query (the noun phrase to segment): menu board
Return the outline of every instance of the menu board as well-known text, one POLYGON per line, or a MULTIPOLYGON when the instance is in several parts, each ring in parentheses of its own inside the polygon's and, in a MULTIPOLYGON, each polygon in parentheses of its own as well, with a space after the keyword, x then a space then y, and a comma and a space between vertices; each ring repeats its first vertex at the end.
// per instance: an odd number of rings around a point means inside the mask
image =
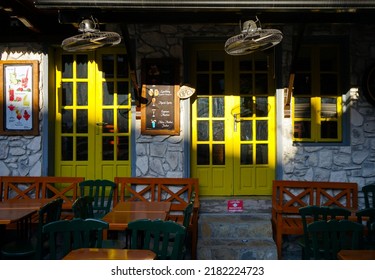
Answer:
POLYGON ((141 104, 141 134, 158 135, 166 134, 171 135, 180 135, 180 127, 179 112, 180 108, 179 103, 179 98, 176 93, 177 93, 179 86, 173 85, 142 85, 142 99, 146 101, 141 104))

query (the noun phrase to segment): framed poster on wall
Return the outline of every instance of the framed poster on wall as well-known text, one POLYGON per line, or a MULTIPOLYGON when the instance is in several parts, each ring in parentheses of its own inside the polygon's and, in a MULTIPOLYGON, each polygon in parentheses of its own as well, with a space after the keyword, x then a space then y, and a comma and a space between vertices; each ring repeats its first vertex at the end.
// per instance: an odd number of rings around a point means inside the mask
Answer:
POLYGON ((3 109, 0 115, 0 135, 39 135, 38 122, 38 101, 39 97, 38 88, 39 73, 38 66, 38 61, 31 60, 29 61, 24 60, 22 61, 0 61, 0 86, 0 104, 2 104, 3 109))
POLYGON ((180 135, 180 100, 177 94, 179 88, 178 77, 178 65, 176 59, 146 59, 142 61, 142 78, 141 111, 141 133, 151 135, 180 135))

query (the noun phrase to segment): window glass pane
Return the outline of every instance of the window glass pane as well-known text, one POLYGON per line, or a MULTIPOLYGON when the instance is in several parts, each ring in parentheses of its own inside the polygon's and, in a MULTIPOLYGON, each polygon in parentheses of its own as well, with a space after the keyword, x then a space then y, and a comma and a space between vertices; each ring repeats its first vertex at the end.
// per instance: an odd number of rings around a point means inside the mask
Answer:
POLYGON ((294 107, 294 117, 299 118, 310 118, 311 116, 311 107, 310 98, 295 98, 294 101, 295 102, 294 107))
POLYGON ((223 94, 224 92, 224 75, 222 74, 213 74, 212 77, 212 93, 215 94, 223 94))
POLYGON ((198 144, 197 147, 197 164, 200 165, 209 165, 210 163, 210 158, 209 145, 207 144, 198 144))
MULTIPOLYGON (((258 71, 266 71, 268 70, 268 66, 267 57, 263 56, 265 57, 258 57, 254 59, 255 70, 258 71)), ((260 55, 259 53, 258 55, 260 55)))
POLYGON ((102 130, 103 133, 113 133, 114 131, 114 119, 113 110, 111 109, 107 110, 103 110, 102 115, 102 119, 103 123, 102 130))
POLYGON ((102 74, 104 79, 104 77, 109 78, 113 78, 114 76, 114 55, 102 55, 102 74))
POLYGON ((256 164, 267 164, 268 162, 268 144, 257 144, 256 147, 256 164))
POLYGON ((210 52, 202 52, 204 51, 197 53, 197 71, 208 71, 209 69, 209 62, 210 52))
POLYGON ((198 109, 197 116, 200 117, 208 117, 209 115, 209 99, 207 98, 198 98, 197 101, 197 111, 198 109))
POLYGON ((73 56, 71 55, 63 55, 62 58, 62 78, 72 78, 73 76, 73 56))
POLYGON ((293 94, 296 95, 311 95, 311 74, 307 73, 303 74, 304 73, 297 73, 295 74, 294 83, 294 89, 293 94))
POLYGON ((76 61, 77 63, 77 78, 87 78, 88 76, 88 59, 87 55, 77 55, 76 61))
POLYGON ((212 113, 213 117, 224 117, 225 104, 224 103, 224 98, 220 97, 213 97, 212 100, 212 107, 213 111, 212 113))
POLYGON ((85 110, 77 110, 76 112, 77 116, 76 127, 76 132, 79 133, 87 133, 88 131, 88 112, 85 108, 85 110))
POLYGON ((77 105, 83 106, 88 105, 88 86, 86 82, 78 82, 77 85, 77 105))
POLYGON ((268 115, 269 110, 270 110, 268 102, 268 98, 266 97, 256 97, 256 113, 257 117, 267 117, 268 115))
POLYGON ((65 133, 72 133, 73 131, 73 111, 71 110, 63 109, 62 112, 62 131, 60 132, 65 133))
POLYGON ((253 145, 251 144, 241 144, 241 151, 240 160, 241 164, 253 164, 253 145))
POLYGON ((129 110, 127 109, 120 109, 116 112, 118 112, 117 119, 118 117, 118 122, 117 126, 118 132, 122 133, 126 133, 129 132, 129 110))
POLYGON ((260 120, 256 121, 256 140, 267 140, 268 138, 268 121, 263 120, 259 121, 260 120))
POLYGON ((253 69, 253 65, 252 60, 248 59, 250 58, 240 57, 240 61, 239 65, 240 71, 252 71, 253 69))
POLYGON ((102 160, 114 160, 114 137, 112 136, 106 136, 102 137, 102 160))
POLYGON ((117 55, 117 78, 127 78, 129 77, 128 64, 128 57, 127 55, 123 55, 119 54, 121 55, 117 55))
POLYGON ((213 121, 213 140, 216 141, 224 141, 224 136, 225 132, 224 129, 225 129, 224 125, 224 121, 213 121))
POLYGON ((337 139, 338 137, 338 130, 337 121, 322 121, 321 124, 321 138, 332 138, 337 139))
POLYGON ((337 75, 335 74, 321 74, 320 77, 320 91, 321 95, 338 95, 338 86, 337 75))
POLYGON ((216 52, 212 53, 212 55, 214 58, 212 60, 212 71, 224 71, 224 52, 216 52))
POLYGON ((63 82, 62 85, 62 105, 65 106, 69 106, 73 105, 73 84, 70 82, 63 82))
POLYGON ((337 102, 336 98, 321 98, 321 117, 324 118, 337 118, 337 102))
POLYGON ((252 86, 253 88, 253 80, 252 75, 248 74, 240 74, 240 94, 249 94, 249 95, 253 93, 252 86))
POLYGON ((114 96, 114 83, 112 82, 103 82, 103 105, 113 105, 114 99, 113 94, 114 96))
POLYGON ((117 93, 118 105, 129 105, 129 97, 128 99, 129 92, 129 86, 128 82, 118 82, 117 84, 118 88, 117 93))
POLYGON ((255 77, 255 93, 258 94, 267 94, 268 92, 268 75, 266 74, 256 74, 255 77))
POLYGON ((117 160, 129 160, 129 137, 125 136, 120 136, 122 137, 117 137, 118 140, 117 145, 117 160))
POLYGON ((196 140, 201 141, 208 141, 209 139, 209 122, 207 121, 198 121, 198 131, 197 135, 198 139, 196 140))
POLYGON ((197 77, 197 90, 196 88, 197 94, 204 95, 210 94, 209 93, 209 88, 210 90, 209 83, 209 75, 207 74, 198 74, 197 77))
POLYGON ((61 146, 62 144, 61 151, 61 159, 64 161, 68 161, 73 160, 73 137, 61 137, 61 146))
POLYGON ((242 121, 240 122, 241 128, 241 141, 247 141, 252 140, 252 121, 242 121))
POLYGON ((87 137, 77 137, 76 140, 76 160, 79 161, 87 161, 88 159, 88 142, 87 137))
POLYGON ((241 109, 240 116, 243 117, 252 117, 253 113, 253 99, 250 95, 250 97, 241 97, 241 104, 240 111, 241 109))
POLYGON ((225 145, 223 144, 214 144, 213 146, 212 163, 214 165, 224 165, 225 163, 225 145))
POLYGON ((295 66, 298 71, 311 71, 312 66, 311 65, 311 47, 308 47, 304 46, 306 47, 301 47, 299 51, 298 56, 296 60, 296 64, 295 66))
POLYGON ((322 47, 320 50, 320 70, 323 71, 336 71, 338 70, 337 65, 338 67, 338 59, 339 49, 335 47, 330 47, 326 46, 328 47, 322 47))
POLYGON ((294 138, 307 138, 307 139, 311 138, 311 122, 307 121, 295 121, 294 124, 294 138))

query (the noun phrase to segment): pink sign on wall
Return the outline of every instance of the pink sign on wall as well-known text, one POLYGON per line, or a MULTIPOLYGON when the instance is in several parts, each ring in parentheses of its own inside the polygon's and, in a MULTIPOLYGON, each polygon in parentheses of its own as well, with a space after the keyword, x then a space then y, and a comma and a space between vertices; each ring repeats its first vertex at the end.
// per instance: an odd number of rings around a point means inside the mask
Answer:
POLYGON ((229 200, 227 204, 227 208, 228 212, 243 212, 243 200, 229 200))

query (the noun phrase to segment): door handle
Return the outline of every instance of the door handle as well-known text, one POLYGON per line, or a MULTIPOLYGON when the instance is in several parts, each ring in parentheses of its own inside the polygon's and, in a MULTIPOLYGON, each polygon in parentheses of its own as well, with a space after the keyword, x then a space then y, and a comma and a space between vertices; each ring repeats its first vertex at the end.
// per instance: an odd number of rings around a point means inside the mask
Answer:
POLYGON ((240 117, 239 119, 238 116, 240 114, 234 114, 234 132, 237 132, 237 123, 241 121, 240 117))
POLYGON ((97 122, 96 125, 99 126, 104 126, 108 124, 109 123, 103 122, 97 122))

